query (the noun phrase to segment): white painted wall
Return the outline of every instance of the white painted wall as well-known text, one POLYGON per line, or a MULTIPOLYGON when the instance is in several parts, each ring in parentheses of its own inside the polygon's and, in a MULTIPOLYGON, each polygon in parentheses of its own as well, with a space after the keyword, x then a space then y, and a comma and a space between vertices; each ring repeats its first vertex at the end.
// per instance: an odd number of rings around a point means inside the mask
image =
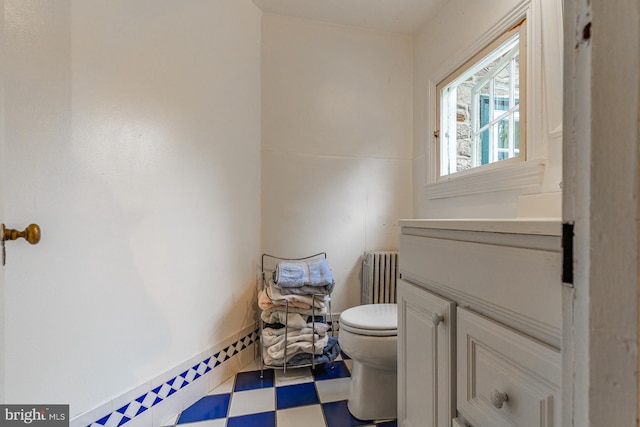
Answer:
POLYGON ((260 11, 248 0, 132 1, 70 0, 5 0, 6 49, 5 104, 4 223, 19 228, 36 221, 42 228, 42 243, 32 248, 24 242, 12 242, 5 271, 6 349, 6 402, 70 403, 73 416, 175 366, 237 332, 254 321, 256 273, 260 242, 260 11))
POLYGON ((490 8, 484 3, 471 0, 452 0, 445 3, 436 16, 426 22, 415 38, 415 46, 413 146, 413 186, 414 214, 416 218, 454 218, 493 217, 512 218, 523 212, 518 205, 519 196, 531 194, 554 193, 554 197, 539 200, 549 200, 549 207, 541 210, 559 217, 560 184, 562 177, 562 6, 560 0, 530 0, 531 12, 527 30, 530 34, 528 81, 528 99, 529 111, 527 116, 529 159, 540 158, 546 162, 544 172, 538 184, 521 188, 452 197, 430 198, 425 193, 425 186, 435 178, 432 167, 435 154, 433 134, 435 115, 435 85, 448 74, 453 71, 473 54, 469 49, 514 10, 529 2, 520 0, 492 0, 490 8))
POLYGON ((326 250, 336 281, 332 310, 337 311, 359 304, 361 255, 365 250, 397 248, 399 231, 396 219, 412 216, 411 173, 413 43, 410 37, 362 30, 273 15, 264 13, 262 22, 262 247, 264 252, 294 258, 326 250))

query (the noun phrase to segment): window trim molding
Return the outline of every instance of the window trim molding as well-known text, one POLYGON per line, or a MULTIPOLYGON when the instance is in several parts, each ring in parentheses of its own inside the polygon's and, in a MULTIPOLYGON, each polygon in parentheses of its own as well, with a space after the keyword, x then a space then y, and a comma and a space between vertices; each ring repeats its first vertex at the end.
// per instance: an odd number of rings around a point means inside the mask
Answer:
POLYGON ((540 44, 541 38, 540 6, 538 0, 523 0, 499 21, 473 43, 428 78, 426 89, 429 115, 426 119, 425 149, 426 171, 424 178, 424 193, 428 200, 526 188, 541 188, 545 166, 542 120, 542 72, 541 66, 532 66, 543 62, 540 44), (506 160, 441 177, 438 172, 438 164, 440 155, 438 139, 433 135, 438 126, 436 122, 436 112, 437 84, 445 79, 501 35, 517 26, 523 20, 527 21, 526 40, 526 123, 526 159, 513 162, 506 160))
POLYGON ((518 161, 514 158, 453 174, 444 176, 436 182, 425 184, 424 193, 428 199, 438 199, 510 190, 531 188, 535 192, 541 189, 546 161, 542 158, 525 161, 518 161))

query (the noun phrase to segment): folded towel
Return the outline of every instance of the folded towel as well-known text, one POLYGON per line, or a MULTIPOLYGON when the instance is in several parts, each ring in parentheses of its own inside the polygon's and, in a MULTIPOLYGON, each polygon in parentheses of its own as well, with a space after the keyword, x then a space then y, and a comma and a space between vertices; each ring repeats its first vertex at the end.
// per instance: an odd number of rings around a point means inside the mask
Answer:
POLYGON ((261 318, 264 322, 269 323, 281 323, 290 327, 300 329, 305 328, 307 323, 300 313, 289 313, 287 316, 284 311, 270 309, 272 310, 267 310, 261 311, 261 318))
POLYGON ((282 295, 313 295, 315 294, 330 295, 334 287, 334 282, 329 285, 323 286, 309 286, 307 285, 299 287, 288 287, 280 288, 277 284, 273 284, 275 288, 279 289, 282 295))
POLYGON ((329 325, 325 323, 307 323, 306 326, 301 329, 284 328, 280 328, 264 327, 262 333, 263 337, 269 337, 284 336, 286 331, 288 337, 291 332, 294 332, 300 334, 311 334, 312 332, 321 336, 325 336, 329 328, 329 325))
POLYGON ((284 344, 266 347, 266 351, 263 351, 263 360, 265 364, 276 366, 282 365, 293 357, 298 354, 307 353, 321 355, 329 340, 328 336, 318 339, 313 342, 309 339, 302 340, 287 340, 288 342, 286 346, 287 352, 286 359, 284 355, 284 344))
POLYGON ((285 299, 279 294, 280 298, 273 298, 270 294, 269 288, 267 288, 262 290, 259 294, 258 299, 258 304, 259 308, 263 310, 267 310, 276 307, 286 307, 288 303, 289 308, 297 308, 309 310, 313 307, 309 304, 305 303, 294 300, 289 301, 285 299))
MULTIPOLYGON (((279 323, 286 324, 285 308, 281 306, 276 306, 263 310, 260 313, 261 319, 267 323, 279 323)), ((305 316, 300 319, 305 319, 309 316, 317 315, 326 315, 326 308, 321 309, 317 308, 313 309, 305 309, 293 307, 288 307, 288 314, 299 314, 305 316)), ((301 328, 305 325, 300 326, 295 326, 297 328, 301 328)), ((306 324, 306 320, 302 321, 306 324)), ((294 326, 290 324, 287 326, 294 326)))
POLYGON ((300 261, 284 261, 277 264, 274 273, 274 281, 281 289, 285 288, 307 286, 319 286, 323 287, 333 284, 332 274, 328 264, 326 258, 317 258, 315 259, 300 261))
MULTIPOLYGON (((264 364, 270 366, 283 366, 285 362, 284 356, 275 358, 270 355, 265 351, 262 356, 264 364)), ((295 350, 291 349, 293 350, 287 352, 287 359, 289 360, 299 354, 304 354, 304 351, 299 349, 295 350)))
MULTIPOLYGON (((267 348, 271 347, 277 344, 282 345, 286 339, 284 334, 277 333, 277 330, 271 331, 264 329, 261 340, 264 347, 267 348)), ((289 329, 286 334, 287 342, 294 342, 302 340, 312 341, 315 337, 316 340, 320 338, 319 334, 314 334, 309 330, 304 332, 301 330, 295 330, 289 329)))
POLYGON ((308 353, 299 353, 293 356, 288 360, 287 364, 292 367, 304 365, 310 365, 313 357, 315 364, 329 363, 335 360, 339 355, 341 350, 338 341, 338 337, 332 337, 328 337, 328 342, 321 355, 312 355, 308 353))
MULTIPOLYGON (((289 351, 301 350, 310 353, 321 354, 328 341, 328 337, 320 337, 316 334, 300 334, 296 336, 287 337, 286 343, 287 351, 287 357, 289 357, 289 351)), ((266 349, 270 356, 275 359, 284 357, 284 349, 285 345, 284 336, 278 342, 266 347, 266 349)))
MULTIPOLYGON (((329 299, 328 294, 323 294, 320 296, 313 296, 310 294, 283 294, 281 289, 271 280, 268 289, 268 294, 271 299, 276 301, 279 300, 285 300, 290 302, 290 307, 292 303, 299 303, 307 305, 309 308, 313 307, 324 309, 329 299)), ((316 286, 312 289, 316 292, 316 286)), ((296 290, 301 288, 292 288, 296 290)), ((293 306, 297 306, 297 304, 293 306)))

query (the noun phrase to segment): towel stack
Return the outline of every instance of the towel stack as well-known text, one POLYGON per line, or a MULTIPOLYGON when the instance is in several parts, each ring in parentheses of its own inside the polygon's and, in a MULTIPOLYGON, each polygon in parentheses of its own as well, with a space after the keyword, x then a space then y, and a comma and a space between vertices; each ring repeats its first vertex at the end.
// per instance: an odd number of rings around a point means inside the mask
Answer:
POLYGON ((277 264, 273 277, 261 292, 258 298, 258 305, 261 310, 261 319, 265 323, 262 336, 263 360, 265 364, 273 366, 299 366, 311 363, 313 357, 318 364, 334 360, 340 350, 336 338, 327 336, 328 325, 317 321, 315 316, 325 316, 328 302, 335 283, 325 258, 302 261, 284 261, 277 264))
POLYGON ((325 258, 321 258, 308 261, 290 261, 278 263, 273 274, 273 281, 275 286, 280 289, 283 295, 307 295, 320 294, 327 295, 331 293, 335 283, 332 277, 331 271, 325 258))

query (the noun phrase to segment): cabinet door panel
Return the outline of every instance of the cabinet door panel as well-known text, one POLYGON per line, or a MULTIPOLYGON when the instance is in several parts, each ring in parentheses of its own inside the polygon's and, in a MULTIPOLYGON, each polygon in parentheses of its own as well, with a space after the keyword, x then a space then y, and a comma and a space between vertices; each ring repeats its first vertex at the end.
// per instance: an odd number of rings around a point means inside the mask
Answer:
POLYGON ((453 386, 454 382, 452 366, 455 352, 453 333, 455 329, 455 309, 453 303, 403 280, 399 280, 398 293, 398 388, 398 425, 405 427, 450 427, 454 412, 453 386))
POLYGON ((531 427, 559 427, 561 366, 560 353, 552 348, 470 311, 461 308, 457 310, 458 372, 458 385, 457 390, 458 410, 474 427, 526 426, 531 427))

